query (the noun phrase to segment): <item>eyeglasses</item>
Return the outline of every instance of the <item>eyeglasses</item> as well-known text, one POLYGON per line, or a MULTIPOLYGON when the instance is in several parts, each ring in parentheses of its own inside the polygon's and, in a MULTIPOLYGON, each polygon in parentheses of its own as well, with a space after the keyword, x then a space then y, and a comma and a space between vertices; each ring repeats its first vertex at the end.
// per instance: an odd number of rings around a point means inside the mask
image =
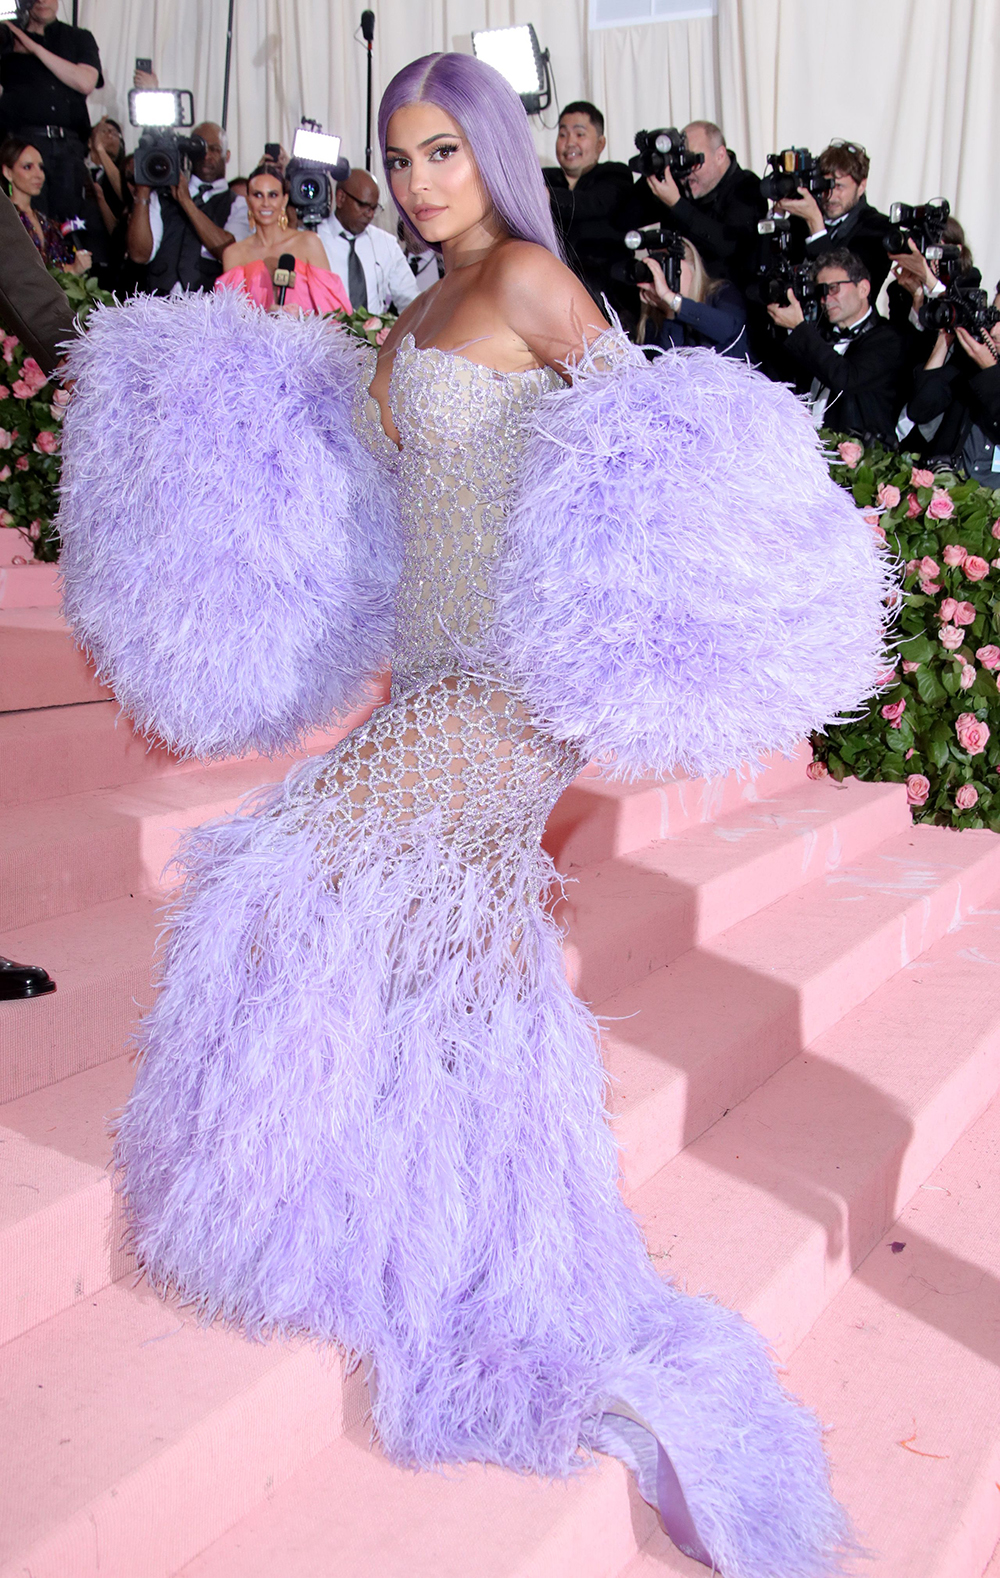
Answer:
POLYGON ((824 298, 828 296, 837 294, 842 287, 852 282, 847 279, 830 281, 817 284, 818 293, 824 298))
POLYGON ((365 202, 359 199, 344 186, 339 189, 361 210, 367 213, 373 217, 382 211, 382 204, 365 202))
POLYGON ((853 154, 866 158, 868 157, 866 149, 861 145, 839 138, 832 138, 827 146, 834 148, 841 148, 853 154))

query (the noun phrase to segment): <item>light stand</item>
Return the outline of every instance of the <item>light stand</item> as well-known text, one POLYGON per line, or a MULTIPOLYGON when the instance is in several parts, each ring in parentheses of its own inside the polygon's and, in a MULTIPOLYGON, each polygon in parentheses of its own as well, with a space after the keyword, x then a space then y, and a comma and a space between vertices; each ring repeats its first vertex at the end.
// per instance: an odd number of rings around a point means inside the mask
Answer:
POLYGON ((367 61, 366 137, 365 168, 370 174, 372 166, 372 84, 373 62, 373 42, 375 26, 375 13, 371 10, 367 9, 362 12, 360 25, 363 39, 366 45, 367 61))
POLYGON ((232 44, 235 0, 229 0, 227 24, 227 33, 224 75, 224 85, 221 120, 221 126, 223 130, 227 130, 232 44))

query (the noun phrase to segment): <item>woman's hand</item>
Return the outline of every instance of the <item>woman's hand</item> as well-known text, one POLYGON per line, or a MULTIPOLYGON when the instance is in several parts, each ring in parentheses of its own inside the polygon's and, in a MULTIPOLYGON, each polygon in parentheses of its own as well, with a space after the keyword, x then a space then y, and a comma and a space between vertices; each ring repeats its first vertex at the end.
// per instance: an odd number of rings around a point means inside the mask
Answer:
POLYGON ((985 341, 974 336, 963 327, 957 326, 954 334, 962 348, 972 361, 982 370, 986 370, 998 364, 997 340, 1000 335, 1000 328, 994 324, 985 341))
POLYGON ((892 272, 896 280, 913 298, 917 310, 922 305, 925 293, 933 289, 937 282, 937 278, 924 256, 911 238, 908 239, 908 253, 892 255, 892 272))
POLYGON ((670 289, 663 269, 658 260, 650 256, 643 260, 652 275, 652 284, 640 284, 639 289, 641 297, 647 304, 658 306, 670 315, 674 316, 682 300, 681 296, 670 289))
POLYGON ((92 255, 90 251, 84 250, 77 250, 74 260, 67 271, 79 276, 83 276, 89 272, 92 266, 92 255))
POLYGON ((925 364, 925 370, 933 370, 943 367, 946 361, 948 352, 953 342, 954 337, 952 333, 942 328, 938 333, 933 349, 925 364))

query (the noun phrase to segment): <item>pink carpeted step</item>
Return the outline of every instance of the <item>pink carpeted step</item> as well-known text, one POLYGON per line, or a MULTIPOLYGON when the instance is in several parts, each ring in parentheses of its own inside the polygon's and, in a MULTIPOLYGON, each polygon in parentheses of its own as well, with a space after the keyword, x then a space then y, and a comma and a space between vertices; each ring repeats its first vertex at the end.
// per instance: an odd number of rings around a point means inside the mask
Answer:
POLYGON ((339 1358, 306 1345, 256 1344, 224 1330, 200 1328, 191 1315, 157 1299, 150 1291, 118 1284, 81 1301, 0 1349, 0 1372, 5 1404, 5 1468, 0 1480, 0 1578, 161 1578, 165 1578, 351 1425, 358 1387, 344 1388, 339 1358))
POLYGON ((120 1057, 143 1009, 151 1005, 154 946, 163 919, 160 897, 138 893, 0 935, 0 955, 45 966, 57 983, 57 992, 31 1001, 0 1002, 0 1101, 10 1101, 89 1067, 120 1057))
POLYGON ((889 841, 863 859, 813 881, 599 1005, 606 1062, 613 1080, 611 1105, 623 1146, 622 1165, 629 1191, 637 1190, 676 1154, 795 1055, 930 946, 1000 887, 1000 840, 987 831, 959 833, 922 825, 889 841))
POLYGON ((0 610, 0 712, 55 706, 110 699, 111 693, 97 682, 92 667, 75 644, 57 608, 0 610))
POLYGON ((33 544, 28 536, 11 527, 0 528, 0 568, 27 565, 34 562, 33 544))
MULTIPOLYGON (((58 609, 61 603, 61 587, 56 566, 31 559, 23 563, 0 566, 0 610, 27 609, 58 609)), ((6 528, 3 535, 8 535, 10 529, 6 528)))
POLYGON ((912 825, 904 789, 898 785, 853 783, 848 787, 807 781, 804 774, 796 787, 744 806, 713 822, 692 826, 682 834, 576 873, 557 912, 569 932, 565 946, 568 978, 576 993, 589 1003, 596 1003, 651 974, 689 950, 808 882, 858 858, 912 825))
POLYGON ((113 700, 0 713, 0 808, 51 799, 88 790, 112 787, 186 770, 191 765, 138 737, 113 700))
POLYGON ((543 843, 560 873, 617 857, 656 841, 677 836, 688 828, 715 821, 739 808, 767 802, 771 797, 801 785, 813 752, 805 743, 791 757, 771 756, 755 777, 735 772, 716 779, 693 779, 680 775, 670 779, 640 780, 629 784, 607 780, 593 767, 587 768, 562 796, 549 819, 543 843))

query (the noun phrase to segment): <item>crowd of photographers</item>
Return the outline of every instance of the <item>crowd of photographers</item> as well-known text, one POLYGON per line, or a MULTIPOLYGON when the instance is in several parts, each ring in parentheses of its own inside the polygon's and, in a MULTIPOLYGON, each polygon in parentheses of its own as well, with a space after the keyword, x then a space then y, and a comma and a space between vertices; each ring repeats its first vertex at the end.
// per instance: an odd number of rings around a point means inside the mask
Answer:
MULTIPOLYGON (((718 126, 708 121, 636 134, 636 155, 627 165, 605 160, 604 118, 593 104, 568 104, 559 118, 555 165, 543 171, 568 261, 600 304, 606 300, 636 340, 647 347, 710 346, 723 355, 745 358, 801 391, 819 425, 917 451, 925 464, 943 463, 1000 487, 1000 313, 984 292, 960 227, 943 200, 882 214, 867 202, 868 156, 859 144, 834 140, 818 155, 792 148, 771 156, 763 179, 740 166, 718 126)), ((268 306, 284 264, 300 279, 291 303, 322 311, 336 305, 375 314, 401 310, 440 276, 437 255, 379 227, 379 188, 369 173, 343 164, 329 181, 269 143, 248 179, 230 178, 225 132, 212 122, 183 133, 146 134, 128 158, 121 126, 106 116, 91 127, 86 100, 103 82, 98 47, 91 33, 58 21, 56 0, 22 0, 16 20, 0 29, 0 162, 11 201, 36 248, 49 266, 94 274, 101 285, 116 292, 206 290, 233 279, 268 306)), ((151 61, 136 61, 136 88, 156 88, 151 61)))

